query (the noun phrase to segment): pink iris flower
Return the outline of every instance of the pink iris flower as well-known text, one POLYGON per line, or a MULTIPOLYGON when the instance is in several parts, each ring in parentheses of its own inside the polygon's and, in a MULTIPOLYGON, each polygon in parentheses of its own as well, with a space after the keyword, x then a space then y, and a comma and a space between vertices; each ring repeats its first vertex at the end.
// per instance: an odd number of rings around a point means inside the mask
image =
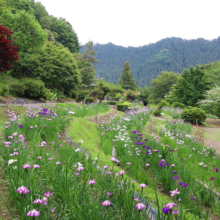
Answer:
POLYGON ((134 207, 138 210, 140 210, 146 208, 146 207, 143 203, 139 203, 134 207))
POLYGON ((21 194, 25 194, 29 193, 29 191, 26 187, 22 186, 18 188, 17 191, 18 192, 21 194))
POLYGON ((27 214, 27 216, 34 217, 39 217, 40 216, 40 212, 34 209, 32 210, 30 210, 27 214))
POLYGON ((107 200, 103 202, 102 201, 102 206, 110 206, 111 204, 112 203, 108 200, 107 200))

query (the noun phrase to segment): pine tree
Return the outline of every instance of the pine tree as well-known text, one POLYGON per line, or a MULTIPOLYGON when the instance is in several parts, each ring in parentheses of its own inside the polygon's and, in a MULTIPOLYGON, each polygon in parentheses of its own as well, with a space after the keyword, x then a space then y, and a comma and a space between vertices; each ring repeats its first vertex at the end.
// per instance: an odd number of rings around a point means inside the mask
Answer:
POLYGON ((138 87, 137 86, 132 73, 130 69, 130 66, 128 61, 126 61, 123 66, 123 69, 122 74, 119 80, 119 84, 120 84, 122 88, 128 90, 126 89, 134 90, 138 87))
POLYGON ((100 62, 100 60, 96 60, 94 56, 96 55, 96 52, 94 48, 93 43, 91 40, 90 42, 89 42, 84 46, 88 47, 84 50, 84 53, 82 57, 84 61, 89 62, 94 64, 100 62))

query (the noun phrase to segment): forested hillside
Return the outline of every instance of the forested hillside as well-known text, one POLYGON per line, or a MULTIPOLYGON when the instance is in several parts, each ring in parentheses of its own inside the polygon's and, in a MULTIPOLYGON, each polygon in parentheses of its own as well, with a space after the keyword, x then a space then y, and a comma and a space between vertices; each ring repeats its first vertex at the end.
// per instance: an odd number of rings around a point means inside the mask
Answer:
MULTIPOLYGON (((182 73, 183 69, 191 66, 206 64, 220 59, 220 38, 211 41, 202 39, 192 40, 184 40, 180 38, 173 38, 164 39, 156 43, 145 46, 134 48, 136 47, 130 47, 126 48, 121 46, 117 46, 111 43, 103 45, 97 44, 94 47, 97 53, 96 58, 101 62, 96 64, 96 70, 97 74, 109 82, 118 83, 123 67, 124 62, 128 61, 131 66, 131 70, 133 74, 138 86, 150 85, 151 80, 155 78, 163 71, 172 71, 178 73, 182 73)), ((80 50, 83 51, 84 47, 80 50)))

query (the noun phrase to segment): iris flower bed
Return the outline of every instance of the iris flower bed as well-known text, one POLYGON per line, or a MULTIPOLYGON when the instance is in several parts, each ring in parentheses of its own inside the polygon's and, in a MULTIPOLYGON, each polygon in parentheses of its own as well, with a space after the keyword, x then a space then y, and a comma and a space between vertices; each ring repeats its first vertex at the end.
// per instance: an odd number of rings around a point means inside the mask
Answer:
POLYGON ((110 110, 110 108, 108 104, 104 103, 99 104, 97 103, 89 104, 85 105, 77 104, 68 103, 64 104, 57 104, 57 106, 66 110, 68 110, 69 114, 70 114, 75 117, 83 117, 96 115, 101 114, 110 110))
POLYGON ((165 115, 169 115, 171 118, 176 119, 181 119, 181 114, 183 111, 183 109, 179 108, 173 108, 167 107, 163 107, 161 112, 167 114, 165 115))
MULTIPOLYGON (((219 216, 219 204, 212 190, 208 189, 198 181, 203 182, 212 188, 219 186, 219 177, 218 169, 220 165, 219 159, 215 157, 215 150, 207 148, 193 138, 187 135, 191 130, 191 126, 180 121, 176 123, 167 124, 163 129, 161 133, 161 137, 142 133, 143 126, 149 117, 149 113, 138 112, 132 111, 123 117, 113 119, 109 122, 103 122, 100 127, 102 136, 103 150, 106 154, 110 154, 111 150, 105 150, 105 146, 114 146, 116 153, 116 161, 124 168, 128 175, 133 177, 137 182, 143 182, 150 187, 154 188, 160 186, 162 193, 170 196, 171 203, 174 203, 176 208, 175 215, 182 210, 192 214, 194 219, 199 218, 209 219, 209 211, 219 216), (166 136, 166 133, 171 134, 166 136)), ((173 210, 165 204, 166 208, 162 212, 166 214, 170 213, 168 209, 173 210)))
MULTIPOLYGON (((10 197, 18 211, 17 218, 20 219, 102 219, 147 219, 146 206, 138 201, 134 199, 134 189, 132 183, 128 182, 122 174, 115 178, 114 168, 105 168, 109 171, 103 173, 90 158, 86 159, 84 154, 80 151, 67 144, 63 132, 70 120, 63 115, 63 109, 56 109, 40 109, 27 111, 25 116, 18 117, 14 112, 8 112, 9 119, 5 124, 5 141, 0 144, 1 154, 5 162, 5 174, 7 178, 10 197)), ((11 213, 14 219, 14 214, 11 213)))

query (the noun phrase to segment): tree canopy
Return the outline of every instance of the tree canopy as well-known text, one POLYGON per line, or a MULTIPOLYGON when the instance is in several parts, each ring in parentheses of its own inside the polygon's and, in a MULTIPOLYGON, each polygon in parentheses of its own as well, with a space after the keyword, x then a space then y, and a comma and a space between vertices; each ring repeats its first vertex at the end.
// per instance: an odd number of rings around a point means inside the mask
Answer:
POLYGON ((45 84, 49 88, 58 90, 64 92, 68 92, 75 89, 76 90, 78 86, 81 81, 81 75, 78 70, 77 62, 70 51, 62 45, 57 46, 53 44, 55 43, 49 42, 42 47, 38 50, 31 53, 22 54, 20 61, 20 65, 17 69, 17 72, 11 73, 14 75, 21 73, 19 72, 25 73, 26 76, 33 77, 37 77, 41 79, 45 84))
POLYGON ((91 41, 90 41, 84 46, 86 46, 86 50, 85 48, 82 58, 84 61, 95 64, 96 63, 100 62, 100 60, 96 60, 94 56, 96 55, 96 52, 93 46, 93 42, 91 41))
POLYGON ((53 31, 57 33, 58 35, 56 39, 59 43, 68 48, 69 48, 70 52, 74 53, 75 52, 79 52, 80 47, 79 45, 78 38, 73 29, 70 23, 68 22, 63 18, 58 18, 51 16, 51 20, 52 22, 50 27, 51 31, 53 31))
POLYGON ((40 24, 36 21, 34 16, 30 14, 25 11, 20 10, 15 13, 9 10, 3 10, 1 14, 1 19, 0 24, 2 24, 2 26, 6 27, 11 30, 13 34, 12 37, 13 44, 18 47, 20 51, 26 51, 31 48, 38 48, 42 46, 43 46, 46 41, 46 35, 45 31, 43 31, 40 24))
POLYGON ((204 72, 199 66, 195 67, 190 67, 190 70, 186 69, 184 69, 183 73, 176 84, 174 85, 172 89, 172 93, 168 95, 174 96, 177 100, 185 105, 190 106, 197 106, 197 102, 203 99, 204 99, 204 93, 211 88, 210 86, 211 84, 209 80, 208 81, 208 77, 204 72))
POLYGON ((216 116, 220 117, 220 87, 216 85, 213 89, 206 91, 204 95, 204 99, 198 102, 199 106, 204 109, 207 113, 215 114, 216 116))
POLYGON ((157 78, 152 80, 151 83, 152 87, 150 89, 150 93, 149 98, 150 100, 154 100, 157 103, 164 99, 164 97, 170 90, 172 86, 176 83, 177 83, 179 76, 179 74, 172 72, 168 72, 164 71, 160 74, 162 75, 158 75, 157 78))

